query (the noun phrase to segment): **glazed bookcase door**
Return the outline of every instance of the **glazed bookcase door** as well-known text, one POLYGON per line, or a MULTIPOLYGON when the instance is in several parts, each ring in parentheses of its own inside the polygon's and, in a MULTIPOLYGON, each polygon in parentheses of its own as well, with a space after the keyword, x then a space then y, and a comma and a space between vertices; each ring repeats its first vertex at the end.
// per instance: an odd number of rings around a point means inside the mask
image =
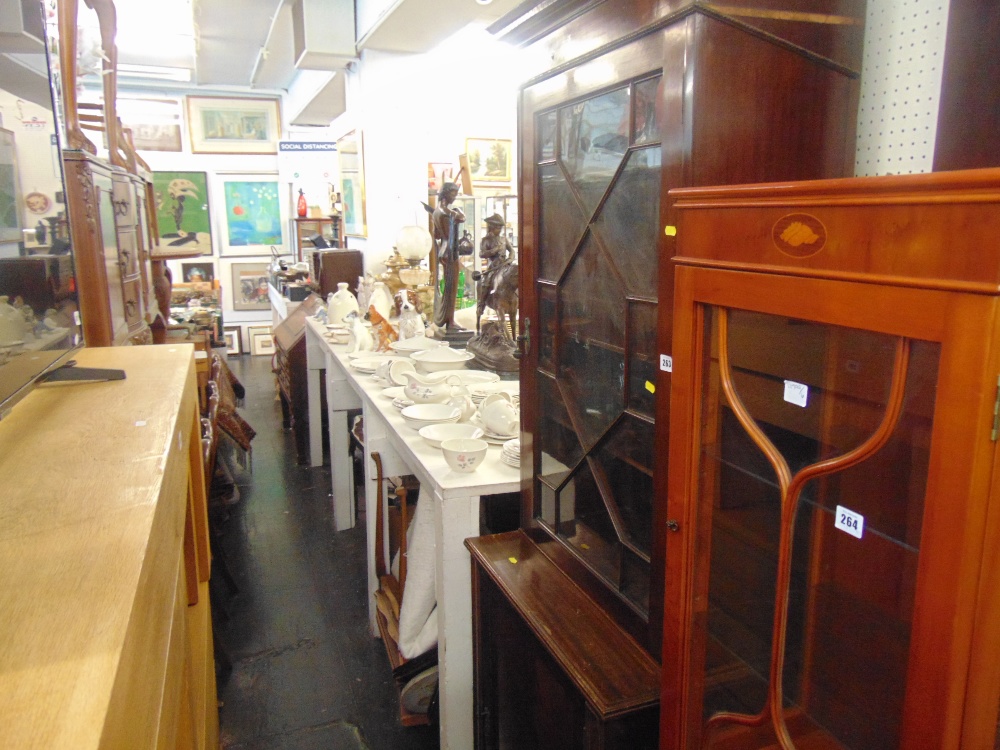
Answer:
POLYGON ((831 748, 857 750, 956 746, 963 684, 946 678, 969 663, 971 629, 983 539, 984 503, 973 503, 976 463, 996 458, 988 427, 993 396, 970 387, 969 374, 984 371, 988 324, 967 324, 969 320, 988 321, 995 312, 990 298, 939 291, 883 287, 874 295, 871 285, 742 273, 684 268, 677 270, 674 389, 669 516, 678 523, 682 544, 670 544, 666 588, 664 705, 680 707, 663 725, 668 748, 831 748))
POLYGON ((652 538, 654 401, 661 151, 657 109, 660 75, 641 75, 536 114, 536 172, 539 245, 534 291, 537 296, 537 370, 537 423, 534 430, 534 520, 643 618, 648 616, 652 538))

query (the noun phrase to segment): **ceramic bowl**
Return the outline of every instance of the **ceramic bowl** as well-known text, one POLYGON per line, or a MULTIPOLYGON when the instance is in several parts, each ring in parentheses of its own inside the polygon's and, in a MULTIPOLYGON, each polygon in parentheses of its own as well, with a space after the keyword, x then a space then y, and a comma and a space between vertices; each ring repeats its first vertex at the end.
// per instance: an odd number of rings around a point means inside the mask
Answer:
POLYGON ((433 349, 429 349, 412 353, 411 358, 416 362, 418 367, 425 372, 434 372, 445 370, 460 369, 464 367, 466 362, 474 358, 473 354, 464 350, 458 350, 447 347, 438 347, 433 349))
POLYGON ((428 403, 417 403, 402 409, 401 414, 408 426, 415 430, 428 425, 445 422, 456 422, 462 414, 458 408, 444 404, 428 403))
POLYGON ((444 440, 461 438, 468 439, 480 438, 484 433, 482 429, 474 425, 466 423, 439 423, 420 428, 419 433, 427 443, 436 448, 440 448, 444 440))
POLYGON ((445 460, 450 468, 456 472, 469 473, 476 471, 485 458, 489 444, 482 439, 464 438, 453 438, 442 441, 441 447, 445 460))

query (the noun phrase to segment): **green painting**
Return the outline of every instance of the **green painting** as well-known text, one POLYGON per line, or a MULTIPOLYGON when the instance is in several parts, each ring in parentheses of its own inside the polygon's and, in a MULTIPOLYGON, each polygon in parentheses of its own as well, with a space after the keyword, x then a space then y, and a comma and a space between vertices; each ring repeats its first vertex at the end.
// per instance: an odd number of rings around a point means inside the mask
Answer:
POLYGON ((153 179, 161 247, 199 248, 202 255, 212 255, 211 231, 206 173, 202 172, 154 172, 153 179))

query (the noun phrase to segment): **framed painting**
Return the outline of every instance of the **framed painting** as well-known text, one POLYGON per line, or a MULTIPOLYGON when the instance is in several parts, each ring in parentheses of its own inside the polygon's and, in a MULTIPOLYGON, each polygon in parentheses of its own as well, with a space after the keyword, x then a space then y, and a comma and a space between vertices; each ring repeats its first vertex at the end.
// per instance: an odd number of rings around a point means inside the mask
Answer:
POLYGON ((251 355, 273 355, 275 351, 275 343, 273 337, 271 325, 261 326, 248 326, 247 330, 250 344, 250 349, 251 355))
POLYGON ((367 237, 364 176, 362 143, 360 134, 352 132, 340 138, 337 143, 341 184, 341 195, 343 210, 343 227, 345 236, 367 237))
POLYGON ((242 330, 240 326, 224 327, 224 341, 227 355, 243 355, 242 340, 242 330))
POLYGON ((22 196, 17 161, 17 154, 13 132, 5 129, 0 129, 0 242, 16 242, 22 239, 22 227, 21 206, 22 196))
POLYGON ((512 141, 507 139, 491 139, 469 138, 466 141, 466 152, 470 174, 473 183, 509 183, 511 179, 512 141))
POLYGON ((215 279, 215 270, 214 263, 210 261, 208 262, 185 262, 181 264, 183 282, 188 283, 212 283, 215 279))
POLYGON ((156 99, 119 97, 117 104, 118 112, 124 127, 130 131, 134 147, 139 151, 179 152, 183 151, 181 130, 182 118, 181 102, 177 99, 156 99))
POLYGON ((280 136, 280 112, 278 99, 258 98, 236 98, 187 96, 188 127, 192 153, 239 154, 275 154, 280 136))
POLYGON ((215 176, 215 198, 220 201, 225 212, 222 227, 223 233, 220 244, 222 255, 244 255, 271 254, 272 246, 282 253, 285 229, 288 225, 288 201, 280 198, 281 185, 274 174, 263 174, 223 173, 215 176))
POLYGON ((231 268, 232 282, 233 310, 238 311, 270 311, 270 302, 268 294, 268 273, 269 263, 233 263, 231 268))
POLYGON ((213 251, 207 181, 206 172, 153 172, 154 193, 161 247, 197 247, 203 255, 211 255, 213 251))

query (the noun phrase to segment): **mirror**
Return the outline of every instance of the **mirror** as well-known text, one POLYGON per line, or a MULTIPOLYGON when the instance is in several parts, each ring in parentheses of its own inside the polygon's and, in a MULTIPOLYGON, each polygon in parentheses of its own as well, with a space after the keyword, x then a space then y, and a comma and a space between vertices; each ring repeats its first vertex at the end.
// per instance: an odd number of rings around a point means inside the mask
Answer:
POLYGON ((58 127, 46 45, 46 12, 54 25, 55 3, 35 0, 0 0, 0 416, 39 376, 60 364, 82 341, 67 216, 58 127))

